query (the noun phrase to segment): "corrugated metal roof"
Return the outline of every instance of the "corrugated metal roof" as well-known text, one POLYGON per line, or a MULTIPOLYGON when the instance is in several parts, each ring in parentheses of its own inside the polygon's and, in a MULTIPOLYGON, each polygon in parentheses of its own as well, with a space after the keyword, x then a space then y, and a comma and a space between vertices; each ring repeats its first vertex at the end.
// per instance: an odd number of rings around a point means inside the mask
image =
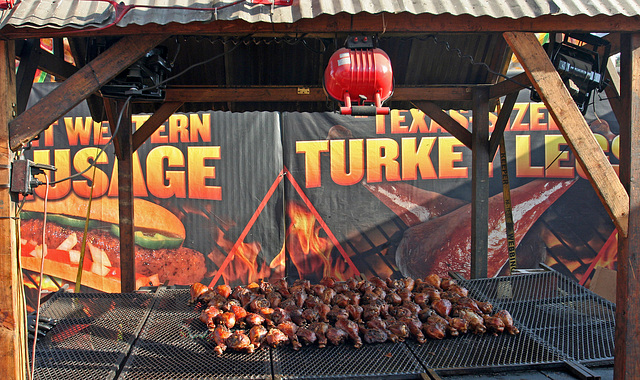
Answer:
MULTIPOLYGON (((294 0, 293 6, 277 6, 253 4, 249 0, 215 11, 213 9, 233 3, 232 0, 217 2, 202 0, 136 0, 125 3, 136 7, 127 12, 117 25, 121 27, 133 25, 203 22, 217 20, 243 20, 249 22, 291 23, 303 19, 315 18, 321 15, 334 15, 342 12, 353 14, 364 12, 374 14, 383 12, 392 13, 471 15, 476 17, 485 16, 496 18, 534 18, 545 15, 591 16, 600 15, 640 16, 640 0, 469 0, 465 1, 453 0, 294 0), (204 10, 195 10, 191 8, 201 8, 204 10)), ((39 27, 74 27, 78 28, 104 26, 116 21, 116 12, 114 7, 104 0, 21 0, 13 10, 2 12, 0 27, 5 25, 39 27)))

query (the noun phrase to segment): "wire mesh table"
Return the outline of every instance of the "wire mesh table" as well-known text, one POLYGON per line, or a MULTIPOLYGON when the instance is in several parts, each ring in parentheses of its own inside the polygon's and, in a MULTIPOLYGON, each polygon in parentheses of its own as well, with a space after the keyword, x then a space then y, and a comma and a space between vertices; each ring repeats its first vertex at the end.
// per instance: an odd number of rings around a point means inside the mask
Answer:
POLYGON ((491 302, 496 309, 508 309, 521 333, 516 335, 481 335, 467 334, 419 344, 413 341, 367 345, 359 349, 346 345, 321 348, 309 346, 296 351, 288 347, 260 349, 251 354, 226 351, 221 357, 213 352, 214 345, 207 337, 207 328, 198 318, 202 307, 188 304, 189 291, 188 287, 160 287, 153 293, 109 294, 56 294, 41 307, 41 315, 59 320, 56 326, 39 341, 36 356, 36 379, 66 378, 111 379, 269 379, 417 378, 434 369, 439 374, 470 374, 479 372, 535 368, 555 368, 574 362, 583 365, 611 364, 614 353, 615 305, 584 288, 554 270, 496 278, 459 281, 475 299, 491 302))

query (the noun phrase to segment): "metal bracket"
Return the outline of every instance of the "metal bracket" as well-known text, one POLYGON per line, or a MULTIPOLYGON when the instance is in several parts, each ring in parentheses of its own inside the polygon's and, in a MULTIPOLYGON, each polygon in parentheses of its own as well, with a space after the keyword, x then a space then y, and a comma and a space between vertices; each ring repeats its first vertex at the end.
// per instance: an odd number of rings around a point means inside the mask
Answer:
POLYGON ((590 369, 578 362, 574 361, 568 361, 563 361, 565 365, 572 374, 580 379, 585 380, 599 380, 602 378, 594 373, 590 369))

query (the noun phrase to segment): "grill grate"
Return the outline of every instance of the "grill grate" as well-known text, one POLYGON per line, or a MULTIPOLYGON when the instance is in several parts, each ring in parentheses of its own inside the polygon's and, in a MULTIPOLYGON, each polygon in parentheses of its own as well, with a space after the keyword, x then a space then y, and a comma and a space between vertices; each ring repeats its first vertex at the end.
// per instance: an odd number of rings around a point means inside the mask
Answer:
POLYGON ((440 340, 429 340, 422 346, 411 340, 401 344, 366 345, 359 350, 349 346, 305 347, 297 352, 287 347, 259 350, 252 354, 225 352, 220 358, 213 352, 214 344, 206 339, 208 329, 197 319, 202 305, 188 305, 189 291, 187 287, 160 288, 156 294, 58 294, 42 306, 42 315, 58 319, 58 324, 38 343, 36 379, 64 378, 119 379, 281 379, 392 378, 418 377, 428 368, 443 373, 475 373, 482 369, 545 367, 559 366, 566 361, 575 361, 584 364, 605 364, 613 361, 615 306, 555 271, 504 277, 461 281, 472 297, 492 303, 496 309, 508 309, 521 333, 517 335, 479 336, 471 334, 440 340))
POLYGON ((144 294, 82 294, 58 293, 42 306, 41 316, 57 319, 58 323, 43 337, 38 340, 36 354, 35 379, 57 379, 73 377, 91 379, 113 379, 144 321, 143 316, 152 303, 153 296, 144 294))
POLYGON ((607 363, 613 361, 614 351, 615 305, 591 292, 585 288, 554 271, 547 271, 538 273, 486 279, 463 281, 474 297, 492 302, 496 308, 509 310, 513 317, 515 323, 522 331, 550 349, 555 350, 565 360, 575 360, 584 363, 607 363))
POLYGON ((269 349, 258 350, 252 354, 248 354, 228 351, 219 357, 212 351, 216 344, 207 340, 207 328, 198 318, 200 312, 198 305, 188 306, 189 290, 181 287, 171 289, 161 289, 157 294, 156 302, 119 379, 259 379, 272 378, 269 349))
POLYGON ((365 345, 360 350, 348 345, 334 346, 330 345, 322 349, 312 346, 308 346, 296 351, 289 347, 279 348, 273 351, 273 357, 274 373, 284 379, 304 379, 359 378, 379 378, 383 376, 387 378, 399 377, 405 378, 409 375, 418 375, 424 373, 424 369, 407 348, 404 344, 383 343, 385 344, 365 345))

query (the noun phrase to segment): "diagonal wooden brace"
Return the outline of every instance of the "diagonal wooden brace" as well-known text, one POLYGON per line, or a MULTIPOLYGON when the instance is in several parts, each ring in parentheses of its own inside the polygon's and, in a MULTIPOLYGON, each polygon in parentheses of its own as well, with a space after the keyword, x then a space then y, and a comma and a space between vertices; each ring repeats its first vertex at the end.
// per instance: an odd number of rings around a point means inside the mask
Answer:
POLYGON ((503 36, 524 68, 533 85, 545 104, 579 163, 584 168, 588 178, 617 228, 620 234, 626 237, 628 232, 629 197, 617 175, 589 128, 587 123, 563 83, 558 73, 533 33, 519 32, 504 32, 503 36))
POLYGON ((10 147, 14 152, 30 141, 78 104, 100 88, 143 56, 150 50, 166 39, 169 35, 133 35, 124 37, 103 53, 83 67, 65 81, 44 98, 9 123, 10 139, 10 147))

